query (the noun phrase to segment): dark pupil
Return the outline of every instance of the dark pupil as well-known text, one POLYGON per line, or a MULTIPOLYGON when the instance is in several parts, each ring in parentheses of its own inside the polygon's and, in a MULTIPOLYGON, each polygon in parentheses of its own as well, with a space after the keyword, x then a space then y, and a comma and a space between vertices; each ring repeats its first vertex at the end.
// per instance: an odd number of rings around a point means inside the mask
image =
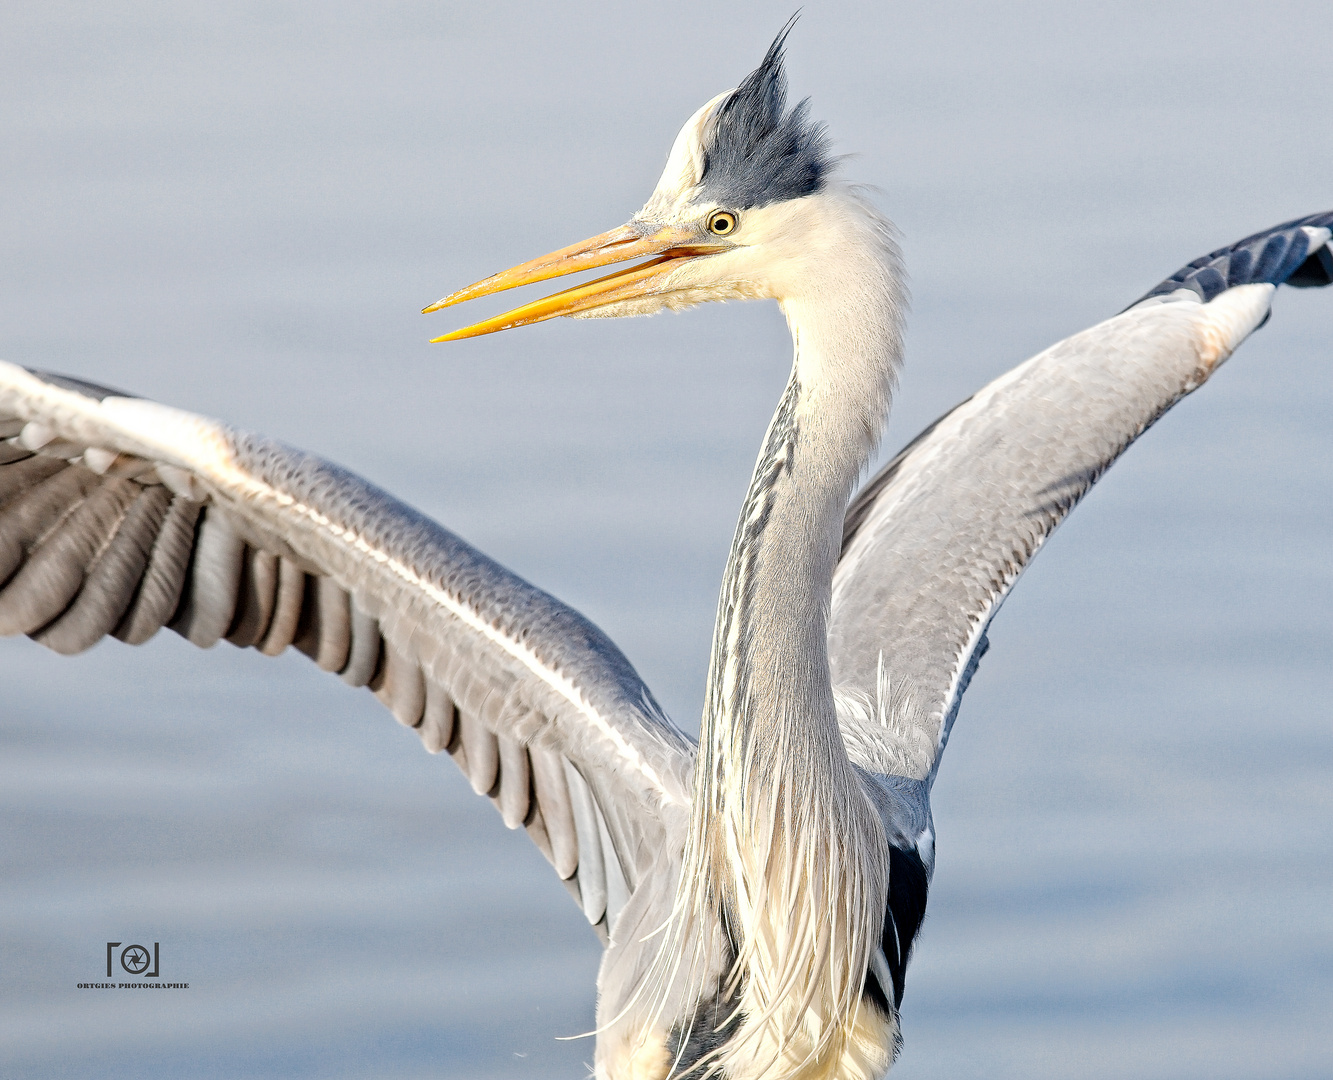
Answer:
POLYGON ((725 215, 721 215, 715 220, 714 227, 715 231, 720 232, 725 232, 730 231, 732 223, 730 218, 725 215))

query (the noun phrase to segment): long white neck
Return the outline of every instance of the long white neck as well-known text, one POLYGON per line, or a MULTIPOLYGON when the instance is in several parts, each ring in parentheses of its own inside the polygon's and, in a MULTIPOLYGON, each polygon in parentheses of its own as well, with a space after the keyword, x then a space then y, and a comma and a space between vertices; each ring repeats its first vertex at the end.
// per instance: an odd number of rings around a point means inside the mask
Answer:
MULTIPOLYGON (((785 279, 775 285, 796 346, 791 377, 766 434, 731 548, 719 603, 695 784, 692 831, 683 888, 694 888, 693 907, 706 901, 689 881, 704 882, 739 951, 730 989, 746 1020, 721 1057, 728 1076, 790 1076, 838 1058, 845 1069, 867 964, 878 938, 885 911, 887 867, 882 831, 842 746, 830 682, 825 630, 847 499, 881 431, 901 353, 902 288, 897 250, 886 222, 846 189, 818 196, 818 228, 796 257, 783 260, 785 279)), ((888 1065, 871 1054, 860 1071, 872 1076, 888 1065)))

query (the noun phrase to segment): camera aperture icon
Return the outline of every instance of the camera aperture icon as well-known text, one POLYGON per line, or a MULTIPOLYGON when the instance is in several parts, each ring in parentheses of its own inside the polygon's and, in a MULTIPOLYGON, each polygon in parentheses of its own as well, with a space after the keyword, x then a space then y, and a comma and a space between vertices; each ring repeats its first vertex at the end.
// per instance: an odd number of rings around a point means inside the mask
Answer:
POLYGON ((139 975, 147 971, 152 960, 147 949, 139 945, 130 945, 124 949, 120 958, 122 967, 130 974, 139 975))

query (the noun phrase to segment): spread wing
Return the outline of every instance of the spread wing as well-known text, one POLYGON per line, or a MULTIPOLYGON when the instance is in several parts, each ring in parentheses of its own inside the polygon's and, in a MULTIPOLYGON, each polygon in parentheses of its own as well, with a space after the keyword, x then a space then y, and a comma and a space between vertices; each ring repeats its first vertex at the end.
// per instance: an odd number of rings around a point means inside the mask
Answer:
POLYGON ((841 560, 835 575, 829 633, 830 660, 849 746, 876 772, 930 784, 967 684, 987 646, 986 629, 1011 587, 1051 533, 1116 458, 1172 405, 1200 386, 1247 336, 1266 321, 1276 285, 1317 286, 1333 283, 1333 259, 1329 246, 1333 213, 1323 213, 1269 229, 1190 263, 1123 313, 1057 344, 1000 377, 926 429, 869 482, 847 511, 841 560))
POLYGON ((604 939, 644 870, 687 821, 694 745, 664 714, 629 662, 603 633, 577 612, 520 579, 435 523, 358 477, 311 455, 195 415, 76 380, 0 364, 0 634, 26 634, 58 652, 75 654, 108 635, 139 645, 165 625, 205 649, 223 640, 275 656, 291 645, 352 686, 368 686, 434 753, 447 749, 478 793, 490 796, 510 828, 525 827, 604 939))

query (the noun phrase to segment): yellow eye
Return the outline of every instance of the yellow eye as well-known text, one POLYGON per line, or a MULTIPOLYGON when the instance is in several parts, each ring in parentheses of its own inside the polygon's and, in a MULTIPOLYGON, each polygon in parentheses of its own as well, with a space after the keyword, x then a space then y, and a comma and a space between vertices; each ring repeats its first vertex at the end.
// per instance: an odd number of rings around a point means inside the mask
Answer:
POLYGON ((721 210, 713 212, 708 219, 707 226, 708 230, 715 235, 724 236, 732 233, 738 224, 737 216, 731 212, 721 210))

